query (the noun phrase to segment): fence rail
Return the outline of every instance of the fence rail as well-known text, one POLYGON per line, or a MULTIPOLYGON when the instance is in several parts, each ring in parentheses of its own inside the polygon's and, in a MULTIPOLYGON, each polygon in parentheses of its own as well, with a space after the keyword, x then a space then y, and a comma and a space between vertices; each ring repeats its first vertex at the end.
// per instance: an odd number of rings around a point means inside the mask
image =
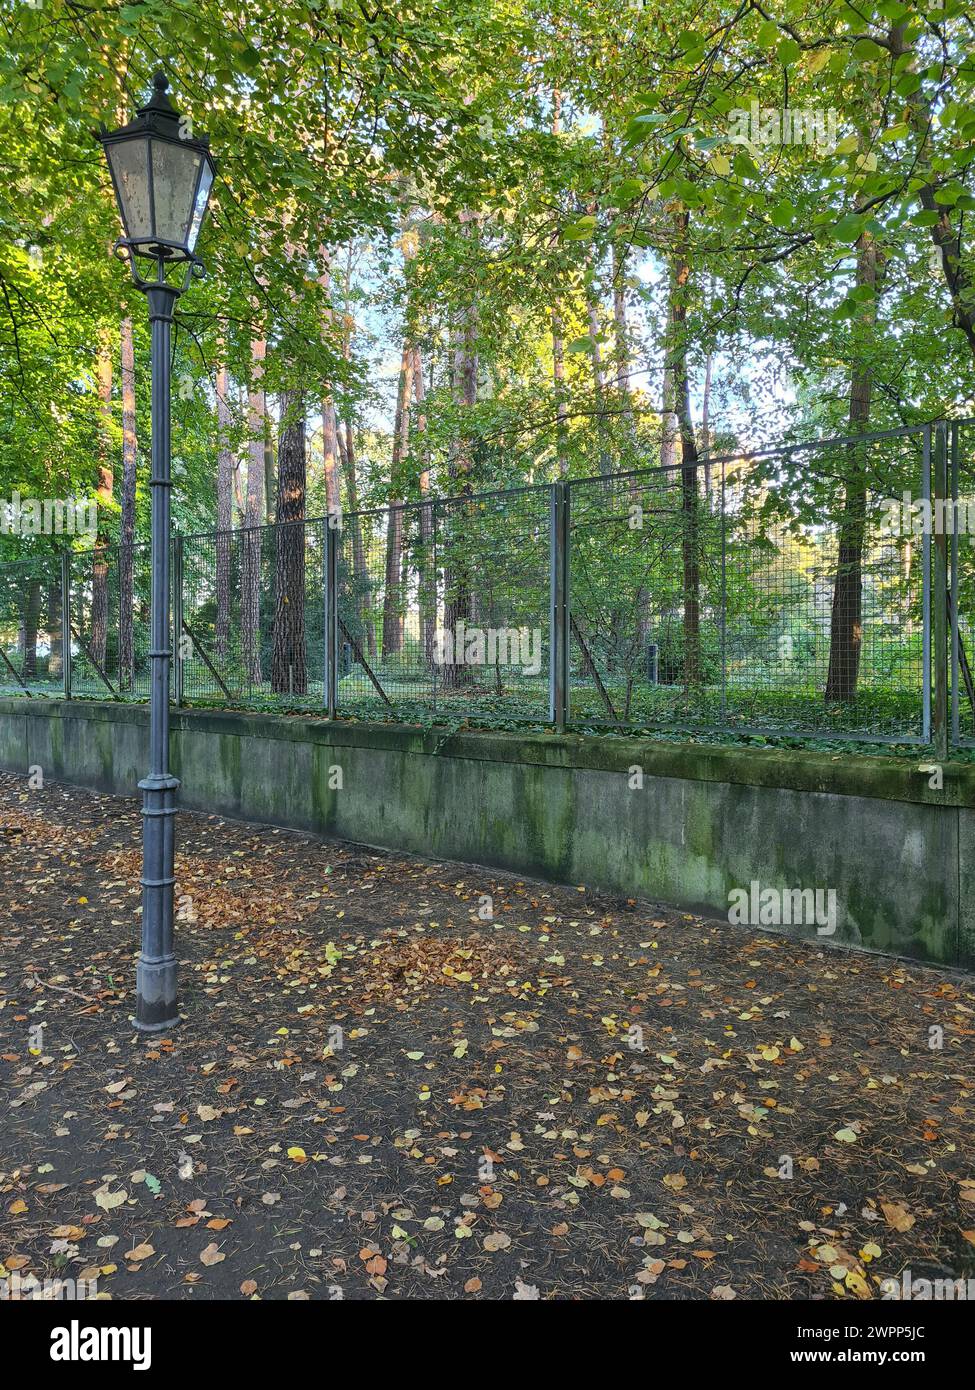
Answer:
MULTIPOLYGON (((729 456, 497 492, 442 498, 261 528, 176 537, 173 544, 173 699, 260 708, 320 709, 333 716, 552 723, 559 726, 755 733, 895 742, 975 742, 975 695, 969 663, 975 614, 975 571, 965 538, 912 525, 913 512, 975 487, 975 441, 961 421, 729 456)), ((0 566, 0 689, 9 694, 148 699, 149 548, 98 545, 90 551, 38 552, 0 566)))

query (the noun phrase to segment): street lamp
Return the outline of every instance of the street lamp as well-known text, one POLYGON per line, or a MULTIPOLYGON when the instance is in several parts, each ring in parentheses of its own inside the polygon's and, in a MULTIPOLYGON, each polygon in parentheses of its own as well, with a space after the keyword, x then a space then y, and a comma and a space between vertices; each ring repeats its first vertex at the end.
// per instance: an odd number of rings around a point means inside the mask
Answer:
POLYGON ((103 127, 98 137, 104 146, 125 234, 115 244, 116 254, 128 260, 134 283, 147 297, 151 330, 151 542, 150 771, 139 784, 143 794, 142 938, 137 973, 136 1029, 148 1034, 168 1029, 179 1021, 173 925, 174 827, 178 781, 169 771, 170 578, 170 365, 171 331, 175 302, 204 267, 194 251, 207 206, 215 169, 206 137, 194 137, 167 95, 168 81, 162 72, 155 74, 153 96, 130 124, 110 133, 103 127), (183 268, 181 284, 169 281, 170 267, 183 268), (155 278, 145 280, 138 270, 154 264, 155 278))

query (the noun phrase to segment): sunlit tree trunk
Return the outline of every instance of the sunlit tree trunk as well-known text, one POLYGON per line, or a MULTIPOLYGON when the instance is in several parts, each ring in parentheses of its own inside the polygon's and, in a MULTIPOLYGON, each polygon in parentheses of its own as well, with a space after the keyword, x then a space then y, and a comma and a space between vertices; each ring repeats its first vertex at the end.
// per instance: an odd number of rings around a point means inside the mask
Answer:
POLYGON ((322 416, 322 433, 323 465, 326 499, 326 509, 329 514, 337 514, 340 510, 340 465, 335 406, 333 398, 329 395, 323 399, 321 408, 322 416))
POLYGON ((605 380, 601 346, 599 340, 601 329, 597 292, 594 280, 590 280, 586 287, 587 318, 596 418, 596 432, 599 452, 598 465, 600 473, 607 474, 612 471, 612 457, 608 439, 608 424, 605 380))
POLYGON ((63 674, 64 634, 62 629, 61 608, 61 593, 59 584, 51 584, 47 592, 47 623, 50 636, 50 651, 48 667, 48 679, 53 680, 61 678, 63 674))
POLYGON ((102 333, 97 358, 97 387, 99 410, 99 458, 96 494, 98 511, 98 520, 93 559, 93 577, 90 651, 98 665, 104 669, 106 656, 108 621, 108 579, 109 575, 107 513, 112 504, 114 480, 111 433, 112 369, 112 354, 109 336, 102 333))
POLYGON ((260 645, 260 605, 262 540, 259 528, 265 520, 265 435, 266 397, 262 385, 266 347, 264 340, 258 339, 251 342, 251 377, 248 398, 248 461, 247 496, 243 545, 242 604, 244 658, 247 678, 254 685, 263 681, 260 645))
POLYGON ((131 689, 134 684, 134 550, 136 511, 137 458, 137 433, 133 334, 132 319, 125 318, 121 326, 122 450, 122 486, 119 560, 120 618, 119 684, 122 689, 131 689))
POLYGON ((347 420, 339 428, 339 437, 346 492, 346 507, 343 524, 348 529, 352 539, 352 559, 356 613, 365 635, 367 654, 374 657, 376 649, 376 637, 374 624, 367 616, 367 603, 369 587, 369 577, 359 507, 356 468, 355 437, 351 423, 347 420))
MULTIPOLYGON (((466 557, 461 526, 468 524, 460 508, 452 508, 444 540, 444 628, 455 635, 462 619, 466 623, 472 619, 472 582, 466 557)), ((476 405, 478 366, 477 340, 478 336, 477 304, 472 300, 461 313, 454 348, 452 374, 453 393, 465 416, 476 405)), ((449 468, 452 491, 464 497, 473 491, 473 439, 464 419, 452 447, 449 468)), ((448 661, 438 667, 444 688, 459 688, 473 683, 473 670, 468 664, 448 661)), ((460 215, 467 236, 471 235, 473 215, 465 212, 460 215)))
POLYGON ((234 462, 230 444, 231 411, 229 394, 230 386, 227 368, 220 364, 216 373, 217 435, 217 487, 216 602, 215 646, 218 656, 226 657, 229 642, 231 566, 231 533, 233 526, 233 514, 232 497, 234 462))
MULTIPOLYGON (((419 519, 421 554, 420 559, 421 580, 420 585, 421 642, 425 660, 428 665, 433 663, 436 622, 436 575, 434 545, 434 523, 432 506, 421 506, 419 519)), ((413 367, 413 392, 417 414, 416 431, 421 440, 425 441, 427 419, 425 411, 425 388, 420 350, 415 347, 413 367)), ((430 475, 428 450, 425 442, 421 446, 421 467, 419 475, 419 489, 421 498, 428 498, 430 491, 430 475)))
MULTIPOLYGON (((663 335, 664 353, 662 388, 660 466, 670 471, 676 465, 678 432, 675 406, 675 381, 674 358, 676 347, 675 309, 679 297, 677 283, 678 266, 675 258, 671 257, 668 263, 668 286, 663 335)), ((667 473, 667 481, 673 477, 673 473, 667 473)))
MULTIPOLYGON (((551 309, 551 332, 553 367, 553 378, 556 412, 557 466, 560 479, 568 476, 568 409, 565 386, 565 353, 562 314, 556 303, 551 309)), ((561 90, 556 87, 553 92, 553 109, 552 132, 555 137, 561 134, 561 90)), ((558 242, 558 232, 553 234, 553 242, 558 242)))
POLYGON ((408 343, 403 346, 398 386, 392 449, 390 497, 387 527, 382 643, 382 655, 384 660, 400 652, 403 644, 404 622, 401 571, 403 555, 404 510, 397 500, 402 496, 402 469, 409 443, 413 366, 413 347, 408 343))
POLYGON ((671 315, 674 335, 671 347, 674 377, 674 395, 681 449, 680 485, 681 493, 681 538, 683 581, 683 664, 685 686, 689 688, 700 680, 700 531, 698 473, 699 460, 692 419, 687 354, 687 313, 691 271, 689 255, 689 213, 682 207, 674 215, 675 234, 673 289, 671 315))
POLYGON ((702 394, 701 443, 705 457, 703 465, 705 494, 710 504, 713 490, 711 460, 710 456, 711 446, 710 411, 713 365, 713 354, 709 351, 706 356, 704 384, 702 394))

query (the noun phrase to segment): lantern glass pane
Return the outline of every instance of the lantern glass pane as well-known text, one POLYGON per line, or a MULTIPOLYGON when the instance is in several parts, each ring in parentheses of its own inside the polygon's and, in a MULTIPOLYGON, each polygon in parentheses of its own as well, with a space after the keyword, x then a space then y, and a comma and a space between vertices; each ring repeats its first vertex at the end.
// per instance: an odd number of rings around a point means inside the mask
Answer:
POLYGON ((199 150, 155 139, 152 143, 152 167, 155 222, 154 235, 162 241, 186 247, 190 222, 193 211, 193 198, 201 156, 199 150))
POLYGON ((132 241, 152 235, 149 188, 148 141, 145 137, 108 144, 106 148, 120 201, 120 210, 126 236, 132 241))
POLYGON ((205 161, 202 172, 193 211, 188 240, 188 249, 194 252, 202 222, 206 212, 209 194, 213 179, 213 173, 209 161, 205 161))

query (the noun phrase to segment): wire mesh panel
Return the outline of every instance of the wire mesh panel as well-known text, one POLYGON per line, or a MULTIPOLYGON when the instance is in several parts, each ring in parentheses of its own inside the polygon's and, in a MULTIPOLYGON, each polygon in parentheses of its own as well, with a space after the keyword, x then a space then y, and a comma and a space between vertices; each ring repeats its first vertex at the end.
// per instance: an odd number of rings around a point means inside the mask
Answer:
POLYGON ((3 695, 34 694, 58 696, 63 693, 64 669, 61 593, 61 565, 59 555, 46 552, 0 565, 0 691, 3 695))
POLYGON ((548 712, 550 643, 551 490, 546 486, 439 501, 434 505, 434 537, 436 572, 436 624, 433 634, 433 672, 438 712, 443 715, 472 713, 509 718, 545 720, 548 712))
POLYGON ((121 547, 103 546, 70 555, 71 694, 93 698, 148 699, 151 632, 150 612, 151 592, 150 549, 147 545, 121 547))
POLYGON ((678 468, 660 468, 637 474, 596 478, 570 483, 569 521, 570 715, 574 721, 623 725, 717 722, 721 711, 721 527, 718 501, 702 489, 703 478, 678 468))
POLYGON ((925 735, 925 540, 910 526, 910 504, 926 495, 927 428, 714 461, 709 470, 676 468, 583 480, 570 485, 570 710, 575 721, 622 725, 917 739, 925 735))
POLYGON ((295 522, 282 525, 187 537, 178 548, 176 566, 182 582, 178 619, 181 631, 182 697, 191 701, 320 707, 323 701, 324 663, 324 541, 320 522, 295 522))
POLYGON ((925 541, 905 523, 904 508, 921 499, 926 486, 926 431, 913 429, 882 437, 834 442, 729 461, 723 467, 725 583, 724 672, 726 725, 775 732, 834 733, 859 737, 920 738, 924 732, 925 643, 924 602, 925 541))
POLYGON ((375 712, 388 718, 393 710, 408 717, 431 709, 433 694, 431 671, 422 634, 429 628, 429 599, 431 553, 429 508, 403 505, 345 516, 339 545, 338 588, 338 707, 357 713, 375 712))

